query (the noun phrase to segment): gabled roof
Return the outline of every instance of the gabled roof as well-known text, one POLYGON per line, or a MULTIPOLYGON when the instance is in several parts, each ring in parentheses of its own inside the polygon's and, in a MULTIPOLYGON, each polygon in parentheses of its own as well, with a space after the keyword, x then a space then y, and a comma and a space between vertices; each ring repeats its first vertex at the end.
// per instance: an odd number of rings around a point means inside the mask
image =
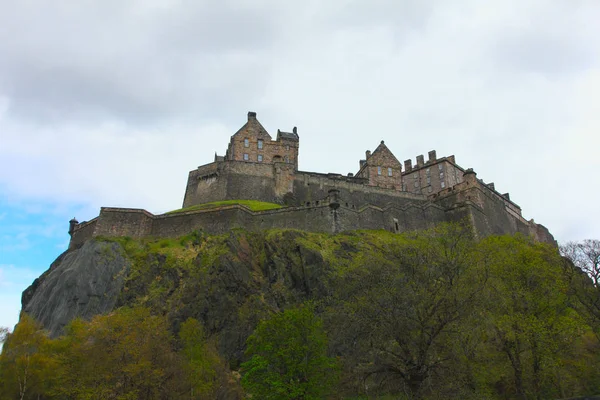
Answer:
POLYGON ((248 120, 233 136, 241 134, 250 135, 255 135, 259 137, 264 137, 270 139, 272 138, 269 134, 259 121, 257 120, 256 116, 256 112, 248 112, 248 120))
POLYGON ((391 160, 393 164, 401 167, 401 163, 398 160, 385 144, 383 140, 382 140, 379 145, 367 160, 366 160, 368 165, 372 162, 376 162, 382 158, 386 157, 391 160))

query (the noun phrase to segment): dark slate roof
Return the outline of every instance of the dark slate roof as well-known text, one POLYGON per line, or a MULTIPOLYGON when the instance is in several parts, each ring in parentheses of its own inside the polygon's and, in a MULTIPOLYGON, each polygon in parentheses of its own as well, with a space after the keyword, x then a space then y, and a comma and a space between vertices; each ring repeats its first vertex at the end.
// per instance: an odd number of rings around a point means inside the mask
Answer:
POLYGON ((290 140, 299 141, 299 137, 297 133, 286 132, 280 131, 278 129, 277 140, 282 139, 286 139, 290 140))

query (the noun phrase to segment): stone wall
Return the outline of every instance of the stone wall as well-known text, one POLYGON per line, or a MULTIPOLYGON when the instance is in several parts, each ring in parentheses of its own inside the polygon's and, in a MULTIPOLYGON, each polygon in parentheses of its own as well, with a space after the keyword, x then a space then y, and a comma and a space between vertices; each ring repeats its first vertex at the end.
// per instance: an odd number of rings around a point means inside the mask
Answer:
POLYGON ((409 202, 426 202, 427 198, 425 196, 408 193, 397 190, 365 185, 365 178, 352 178, 331 174, 319 174, 300 171, 296 173, 293 186, 294 204, 299 205, 313 204, 327 197, 329 190, 334 189, 339 190, 339 196, 345 206, 356 209, 360 208, 368 204, 383 207, 391 203, 402 206, 409 202))
POLYGON ((521 233, 529 236, 531 227, 529 222, 516 213, 508 212, 505 203, 505 199, 496 192, 477 180, 475 172, 466 171, 463 182, 453 187, 433 195, 431 199, 449 211, 449 220, 468 217, 480 237, 494 234, 508 234, 521 233))
POLYGON ((358 229, 383 229, 395 232, 423 229, 430 227, 445 220, 445 214, 442 208, 431 203, 413 204, 408 202, 403 208, 396 205, 382 208, 370 205, 357 209, 333 202, 331 198, 326 198, 318 205, 299 207, 289 207, 266 211, 254 212, 242 205, 230 205, 207 210, 200 210, 160 215, 156 216, 139 209, 102 208, 99 217, 92 222, 76 227, 72 236, 71 247, 82 243, 92 237, 102 236, 109 237, 128 236, 136 238, 149 237, 176 237, 188 234, 196 230, 200 230, 213 234, 222 234, 232 229, 239 228, 254 231, 276 228, 287 229, 297 229, 315 232, 328 232, 333 233, 358 229))
POLYGON ((69 249, 77 247, 93 237, 98 217, 86 222, 82 222, 77 225, 76 224, 76 228, 72 234, 69 246, 69 249))
POLYGON ((148 236, 151 234, 154 215, 144 210, 138 209, 114 208, 102 207, 96 225, 94 232, 94 236, 105 236, 109 237, 120 236, 127 236, 137 238, 148 236))

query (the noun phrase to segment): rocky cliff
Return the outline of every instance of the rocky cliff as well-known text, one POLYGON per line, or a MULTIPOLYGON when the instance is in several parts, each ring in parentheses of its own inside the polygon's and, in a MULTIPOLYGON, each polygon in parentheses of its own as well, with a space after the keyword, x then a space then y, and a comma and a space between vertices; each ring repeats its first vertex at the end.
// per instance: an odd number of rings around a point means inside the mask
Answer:
POLYGON ((326 296, 328 292, 327 277, 332 268, 314 248, 318 235, 289 231, 250 234, 242 231, 236 231, 228 235, 210 236, 195 234, 174 240, 156 240, 136 241, 125 238, 106 240, 90 240, 80 247, 63 253, 22 295, 22 309, 41 323, 54 336, 60 335, 65 325, 76 316, 86 319, 124 305, 145 305, 160 313, 167 314, 174 327, 189 317, 200 319, 210 333, 219 333, 221 350, 227 358, 240 359, 245 345, 245 341, 260 318, 272 310, 299 303, 308 298, 326 296))

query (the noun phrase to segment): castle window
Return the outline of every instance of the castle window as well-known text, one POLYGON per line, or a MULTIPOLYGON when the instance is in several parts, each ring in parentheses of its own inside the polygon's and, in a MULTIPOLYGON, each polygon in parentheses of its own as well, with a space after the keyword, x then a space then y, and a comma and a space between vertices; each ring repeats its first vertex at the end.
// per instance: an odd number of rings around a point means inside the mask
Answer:
POLYGON ((289 157, 286 155, 284 158, 285 163, 289 163, 289 157))
POLYGON ((288 145, 285 146, 286 151, 289 151, 290 150, 290 146, 288 145))
POLYGON ((257 157, 258 162, 262 162, 263 160, 263 155, 261 154, 260 153, 257 157))
POLYGON ((243 156, 244 161, 248 161, 249 159, 249 155, 246 153, 244 153, 243 156))
POLYGON ((431 193, 432 191, 432 187, 430 186, 428 186, 428 193, 431 193))
POLYGON ((431 177, 429 176, 427 176, 427 184, 431 184, 431 177))
POLYGON ((245 138, 244 141, 244 147, 249 147, 249 139, 245 138))
POLYGON ((377 169, 377 174, 380 175, 382 174, 382 171, 380 166, 378 166, 377 169))
POLYGON ((438 167, 441 172, 443 169, 443 164, 439 163, 441 164, 438 164, 438 167))
POLYGON ((259 139, 258 142, 258 149, 263 149, 263 140, 259 139))
POLYGON ((430 168, 427 168, 426 171, 426 175, 429 176, 430 174, 430 168))
POLYGON ((420 187, 419 186, 419 182, 416 180, 415 179, 414 186, 416 188, 420 187))
POLYGON ((388 176, 391 177, 392 175, 392 168, 390 167, 388 167, 388 176))
POLYGON ((442 189, 445 188, 445 183, 443 180, 441 183, 441 187, 442 189))

